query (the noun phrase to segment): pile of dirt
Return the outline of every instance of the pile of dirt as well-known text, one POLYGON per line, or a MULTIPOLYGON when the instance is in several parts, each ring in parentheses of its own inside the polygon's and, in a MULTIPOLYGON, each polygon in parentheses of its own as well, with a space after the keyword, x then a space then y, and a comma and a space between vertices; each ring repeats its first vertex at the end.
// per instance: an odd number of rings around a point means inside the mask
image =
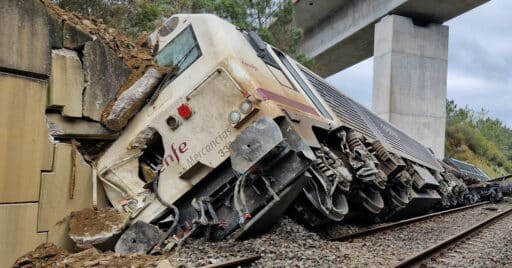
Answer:
POLYGON ((41 244, 33 251, 29 252, 23 256, 17 259, 13 267, 44 267, 45 263, 50 262, 55 262, 62 261, 65 257, 69 255, 69 252, 53 244, 41 244))
POLYGON ((101 252, 94 248, 90 248, 80 252, 72 254, 53 244, 47 244, 41 245, 34 250, 19 258, 15 263, 13 267, 17 268, 26 267, 157 267, 160 263, 169 261, 173 267, 180 267, 181 265, 173 261, 167 256, 161 255, 157 256, 149 255, 131 255, 123 256, 110 252, 101 252))
POLYGON ((121 213, 110 207, 97 209, 87 208, 80 211, 71 213, 69 221, 69 235, 73 240, 79 244, 94 244, 101 243, 112 237, 114 235, 123 231, 129 222, 129 213, 121 213))

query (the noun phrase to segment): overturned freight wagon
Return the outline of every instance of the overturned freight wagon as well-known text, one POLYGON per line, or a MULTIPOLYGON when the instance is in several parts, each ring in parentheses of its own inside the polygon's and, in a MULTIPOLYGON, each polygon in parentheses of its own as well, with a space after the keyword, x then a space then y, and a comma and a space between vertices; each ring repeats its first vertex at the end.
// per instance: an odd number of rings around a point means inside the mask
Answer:
MULTIPOLYGON (((346 218, 388 218, 410 213, 419 213, 439 204, 450 206, 463 201, 467 190, 461 180, 454 176, 448 176, 431 151, 328 84, 321 78, 279 50, 263 42, 257 34, 240 29, 213 15, 175 15, 149 37, 158 64, 178 69, 166 76, 146 105, 130 122, 122 134, 95 164, 97 178, 102 181, 109 199, 116 209, 130 213, 132 223, 142 222, 127 230, 125 235, 143 234, 144 224, 159 225, 169 235, 187 236, 200 230, 205 232, 211 239, 222 239, 229 235, 240 238, 259 232, 272 224, 288 209, 306 226, 317 227, 330 221, 338 222, 346 218)), ((135 240, 119 239, 118 246, 132 252, 146 251, 165 240, 147 239, 139 245, 122 245, 122 243, 140 243, 135 240)))

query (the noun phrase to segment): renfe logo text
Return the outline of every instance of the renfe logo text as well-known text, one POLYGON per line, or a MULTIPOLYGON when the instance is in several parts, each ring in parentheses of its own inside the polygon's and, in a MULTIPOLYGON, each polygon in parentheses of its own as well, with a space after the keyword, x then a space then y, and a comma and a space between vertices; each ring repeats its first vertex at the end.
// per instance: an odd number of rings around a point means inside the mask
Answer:
POLYGON ((183 142, 177 146, 177 149, 174 143, 171 146, 171 153, 166 156, 163 160, 162 167, 160 171, 162 172, 171 164, 169 163, 176 161, 178 164, 180 161, 180 155, 184 154, 188 149, 187 146, 187 142, 183 142))

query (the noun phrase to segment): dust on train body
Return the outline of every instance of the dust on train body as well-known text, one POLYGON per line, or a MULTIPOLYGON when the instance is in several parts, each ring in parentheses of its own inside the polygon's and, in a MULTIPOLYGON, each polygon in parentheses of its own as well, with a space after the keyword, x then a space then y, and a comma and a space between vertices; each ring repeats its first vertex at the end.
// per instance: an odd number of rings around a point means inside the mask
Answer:
POLYGON ((457 176, 448 176, 429 150, 329 85, 322 79, 277 49, 265 43, 253 32, 245 32, 215 15, 174 15, 149 37, 157 50, 156 61, 161 65, 178 67, 178 71, 164 79, 147 105, 132 120, 122 134, 96 163, 97 176, 102 181, 109 199, 116 209, 131 213, 132 222, 140 221, 158 225, 169 233, 190 233, 203 229, 211 239, 221 239, 231 234, 238 238, 260 232, 272 225, 288 208, 299 221, 312 228, 333 221, 338 222, 348 217, 385 219, 409 213, 420 213, 440 204, 451 206, 466 199, 467 189, 457 176))

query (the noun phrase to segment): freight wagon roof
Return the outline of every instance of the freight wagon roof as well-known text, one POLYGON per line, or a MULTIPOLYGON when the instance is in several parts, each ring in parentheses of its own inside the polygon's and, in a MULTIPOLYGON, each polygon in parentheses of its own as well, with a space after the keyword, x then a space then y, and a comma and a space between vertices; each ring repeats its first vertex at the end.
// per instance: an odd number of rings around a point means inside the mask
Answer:
POLYGON ((447 158, 443 161, 459 170, 461 172, 469 176, 474 177, 475 177, 480 180, 484 181, 489 180, 489 178, 487 174, 486 174, 481 170, 475 166, 469 163, 459 160, 452 158, 447 158))

